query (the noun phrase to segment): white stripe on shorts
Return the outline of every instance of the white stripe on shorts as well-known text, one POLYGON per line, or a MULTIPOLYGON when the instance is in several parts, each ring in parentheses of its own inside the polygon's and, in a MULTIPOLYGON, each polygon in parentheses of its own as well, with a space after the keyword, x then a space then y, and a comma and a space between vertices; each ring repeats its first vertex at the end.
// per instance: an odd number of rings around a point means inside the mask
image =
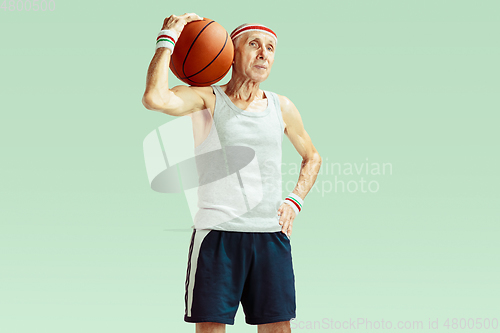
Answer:
POLYGON ((202 242, 206 236, 212 229, 196 229, 194 237, 193 246, 188 265, 187 290, 187 316, 191 318, 191 311, 193 299, 193 292, 198 259, 200 249, 202 242))

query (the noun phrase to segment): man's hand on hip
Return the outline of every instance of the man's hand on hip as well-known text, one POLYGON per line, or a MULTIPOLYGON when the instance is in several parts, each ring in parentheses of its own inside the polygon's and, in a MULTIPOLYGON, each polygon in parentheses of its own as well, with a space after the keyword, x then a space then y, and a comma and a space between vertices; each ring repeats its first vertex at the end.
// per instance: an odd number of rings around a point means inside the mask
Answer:
POLYGON ((280 218, 279 220, 279 224, 283 226, 281 231, 290 237, 292 232, 293 220, 295 219, 296 215, 292 207, 286 203, 282 203, 277 213, 280 218))

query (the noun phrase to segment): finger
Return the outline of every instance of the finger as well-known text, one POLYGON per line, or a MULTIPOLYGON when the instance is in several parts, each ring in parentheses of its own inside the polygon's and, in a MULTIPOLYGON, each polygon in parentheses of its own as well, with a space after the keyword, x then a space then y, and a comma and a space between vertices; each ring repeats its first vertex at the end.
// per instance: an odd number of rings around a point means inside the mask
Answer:
POLYGON ((286 212, 283 218, 282 228, 282 232, 286 234, 288 229, 289 222, 289 218, 287 213, 286 212))
POLYGON ((291 222, 287 222, 286 224, 286 228, 284 232, 287 236, 290 236, 291 233, 291 229, 292 227, 290 223, 291 222))
POLYGON ((286 217, 282 230, 284 230, 284 233, 288 235, 289 236, 291 235, 292 227, 293 227, 294 213, 293 211, 287 210, 286 217))
POLYGON ((194 13, 189 13, 187 14, 186 15, 186 21, 189 22, 197 20, 203 20, 203 17, 200 16, 194 13))
POLYGON ((293 218, 290 222, 288 230, 288 236, 290 237, 292 232, 293 224, 293 218))
POLYGON ((186 22, 188 22, 188 23, 193 21, 202 20, 203 20, 203 18, 196 15, 197 16, 194 16, 186 18, 186 22))
POLYGON ((281 218, 282 220, 283 211, 281 207, 280 207, 277 212, 277 215, 279 220, 279 224, 282 224, 281 218))
POLYGON ((284 213, 282 213, 280 217, 280 225, 284 226, 280 229, 283 230, 284 230, 286 221, 287 220, 286 216, 286 212, 284 213))
POLYGON ((288 218, 288 214, 289 215, 287 211, 283 209, 281 209, 280 215, 280 219, 279 224, 284 226, 284 224, 288 218))

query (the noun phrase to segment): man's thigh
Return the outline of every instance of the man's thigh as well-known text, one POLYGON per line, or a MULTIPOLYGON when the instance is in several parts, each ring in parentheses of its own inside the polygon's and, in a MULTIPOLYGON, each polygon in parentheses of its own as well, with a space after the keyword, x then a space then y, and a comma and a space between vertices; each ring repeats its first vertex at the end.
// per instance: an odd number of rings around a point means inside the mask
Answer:
POLYGON ((289 321, 296 317, 295 277, 294 276, 291 252, 291 243, 287 236, 281 232, 273 233, 255 233, 254 238, 254 255, 251 259, 249 272, 246 278, 245 284, 241 298, 241 302, 245 315, 246 323, 252 325, 259 325, 289 321))
POLYGON ((280 322, 265 324, 258 325, 258 333, 289 333, 291 332, 291 328, 290 321, 283 321, 281 322, 280 322))
POLYGON ((225 333, 226 331, 226 324, 210 322, 203 322, 201 323, 196 323, 196 333, 225 333))
POLYGON ((186 305, 184 320, 188 322, 199 323, 209 322, 233 325, 235 316, 236 315, 248 270, 248 264, 253 251, 252 245, 253 239, 252 234, 237 232, 199 229, 201 230, 194 230, 191 242, 186 279, 185 305, 186 305))

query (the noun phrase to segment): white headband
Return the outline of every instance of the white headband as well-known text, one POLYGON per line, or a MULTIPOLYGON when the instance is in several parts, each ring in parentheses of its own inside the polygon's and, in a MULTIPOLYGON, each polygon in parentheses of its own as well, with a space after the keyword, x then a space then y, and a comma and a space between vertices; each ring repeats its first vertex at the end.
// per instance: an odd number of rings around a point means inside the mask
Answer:
POLYGON ((274 38, 276 45, 277 43, 277 36, 275 32, 269 28, 263 25, 259 24, 245 24, 240 26, 233 30, 234 31, 230 34, 230 38, 233 40, 243 33, 250 31, 257 31, 264 32, 270 35, 274 38))

